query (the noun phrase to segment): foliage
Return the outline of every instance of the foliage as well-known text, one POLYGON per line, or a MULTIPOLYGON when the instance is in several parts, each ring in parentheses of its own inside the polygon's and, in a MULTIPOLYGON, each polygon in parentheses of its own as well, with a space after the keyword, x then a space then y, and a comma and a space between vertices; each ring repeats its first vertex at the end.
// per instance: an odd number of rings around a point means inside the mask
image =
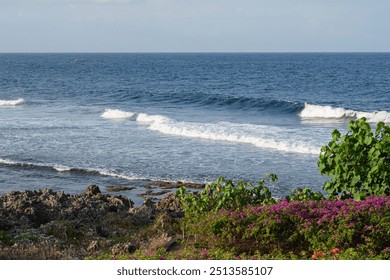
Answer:
POLYGON ((48 225, 48 234, 53 236, 63 241, 69 242, 72 243, 78 243, 83 238, 82 233, 78 230, 74 224, 69 221, 65 220, 57 220, 55 221, 54 221, 48 225))
POLYGON ((339 130, 334 130, 332 134, 332 139, 327 146, 322 147, 318 163, 319 170, 321 174, 326 174, 333 179, 329 182, 325 183, 324 188, 330 197, 353 198, 357 200, 363 199, 368 196, 383 195, 390 195, 390 126, 386 126, 383 122, 379 122, 374 134, 365 118, 355 121, 352 120, 348 126, 349 133, 341 137, 339 130))
POLYGON ((160 248, 155 251, 156 252, 150 253, 144 253, 140 250, 137 250, 135 253, 137 261, 138 260, 160 260, 171 259, 173 258, 172 254, 168 253, 166 249, 164 248, 160 248))
POLYGON ((176 194, 180 198, 183 209, 186 214, 205 213, 211 211, 217 211, 221 209, 241 209, 245 206, 250 204, 253 205, 261 205, 275 202, 275 199, 271 195, 271 191, 264 185, 271 180, 273 182, 277 180, 277 176, 274 174, 266 175, 266 178, 259 181, 257 186, 253 186, 251 183, 239 181, 236 187, 233 181, 225 179, 224 177, 220 177, 216 182, 206 185, 204 189, 200 194, 186 193, 186 187, 181 187, 176 194))
POLYGON ((205 248, 215 248, 236 255, 257 256, 271 258, 283 256, 290 256, 290 258, 308 259, 312 258, 325 259, 343 258, 348 259, 390 259, 390 196, 367 197, 365 201, 356 201, 351 199, 343 200, 303 201, 288 202, 285 200, 280 203, 258 206, 248 206, 239 211, 221 210, 217 213, 209 213, 203 220, 198 222, 197 227, 199 239, 196 241, 205 248))
POLYGON ((289 202, 298 201, 318 201, 323 200, 325 199, 324 195, 320 192, 313 192, 312 189, 308 188, 304 188, 304 189, 298 187, 298 188, 291 190, 290 195, 286 196, 286 200, 289 202))
POLYGON ((5 231, 0 230, 0 242, 2 242, 7 245, 12 245, 13 243, 14 242, 12 237, 5 231))

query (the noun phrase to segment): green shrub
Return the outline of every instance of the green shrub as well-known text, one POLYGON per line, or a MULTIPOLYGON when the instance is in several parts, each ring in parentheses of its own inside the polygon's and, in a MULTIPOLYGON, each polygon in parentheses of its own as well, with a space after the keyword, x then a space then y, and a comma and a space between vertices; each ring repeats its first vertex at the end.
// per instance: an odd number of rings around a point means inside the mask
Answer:
POLYGON ((182 208, 185 214, 180 223, 180 227, 183 233, 183 238, 185 234, 197 238, 199 234, 203 235, 204 234, 199 232, 199 228, 209 213, 216 213, 221 209, 234 211, 239 210, 248 205, 263 205, 271 203, 275 203, 275 199, 271 196, 271 191, 264 185, 270 181, 277 181, 277 175, 271 174, 259 181, 257 186, 253 186, 251 183, 239 181, 236 186, 233 181, 220 177, 217 181, 207 185, 205 187, 201 193, 187 193, 185 187, 181 187, 176 193, 180 200, 182 208))
POLYGON ((290 191, 290 195, 286 196, 286 200, 289 202, 298 201, 318 201, 323 200, 325 199, 324 195, 320 192, 313 192, 312 189, 308 188, 304 188, 304 189, 297 187, 299 188, 294 189, 290 191))
POLYGON ((2 242, 7 245, 11 245, 15 242, 14 241, 11 235, 10 235, 5 231, 0 230, 0 242, 2 242))
POLYGON ((204 213, 211 211, 217 211, 221 209, 229 209, 234 210, 241 209, 245 206, 250 204, 253 205, 261 205, 275 202, 275 200, 272 196, 271 191, 264 185, 271 180, 273 182, 277 180, 277 176, 274 174, 268 174, 266 178, 259 181, 257 187, 248 182, 238 182, 236 187, 233 181, 225 179, 224 177, 220 177, 216 182, 206 185, 204 189, 200 194, 186 193, 186 187, 181 187, 176 194, 180 198, 183 209, 186 214, 204 213))
POLYGON ((379 122, 374 134, 365 118, 355 121, 352 120, 348 126, 348 133, 342 137, 337 129, 332 132, 332 139, 327 146, 322 147, 318 163, 319 170, 321 174, 325 174, 331 177, 331 181, 324 184, 324 188, 330 197, 353 198, 357 200, 363 199, 368 196, 386 195, 390 195, 390 126, 386 126, 383 122, 379 122))
POLYGON ((270 258, 280 258, 284 256, 288 258, 308 259, 312 258, 325 259, 341 258, 346 259, 390 259, 390 237, 389 233, 390 219, 390 196, 381 196, 379 197, 368 197, 363 201, 356 201, 352 199, 342 200, 304 201, 284 202, 260 206, 248 206, 240 211, 219 210, 219 212, 206 215, 192 227, 198 231, 198 238, 197 242, 209 250, 217 248, 225 252, 229 252, 235 255, 259 256, 270 258))

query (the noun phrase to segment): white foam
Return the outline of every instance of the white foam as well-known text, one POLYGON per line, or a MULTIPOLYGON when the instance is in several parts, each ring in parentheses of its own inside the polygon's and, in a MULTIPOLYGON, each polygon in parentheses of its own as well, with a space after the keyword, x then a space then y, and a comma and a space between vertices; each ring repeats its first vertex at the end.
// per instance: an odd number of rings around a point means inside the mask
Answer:
POLYGON ((54 165, 54 167, 53 167, 56 171, 61 172, 68 172, 72 170, 72 168, 67 166, 58 165, 54 165))
POLYGON ((21 98, 14 100, 0 100, 0 106, 14 106, 21 105, 25 103, 25 100, 21 98))
POLYGON ((127 119, 132 117, 133 115, 134 117, 134 113, 130 112, 126 112, 118 109, 106 109, 104 113, 100 116, 103 118, 108 119, 127 119))
POLYGON ((7 165, 14 165, 18 163, 5 159, 1 159, 0 157, 0 164, 7 165))
POLYGON ((170 119, 168 117, 160 115, 150 115, 143 113, 139 113, 136 119, 139 122, 148 123, 152 124, 153 123, 165 123, 170 122, 170 119))
POLYGON ((119 178, 128 180, 132 181, 133 180, 149 180, 148 178, 135 176, 123 174, 113 172, 109 170, 103 169, 86 169, 90 172, 96 172, 103 176, 119 178))
POLYGON ((285 152, 312 154, 319 155, 320 147, 310 146, 306 140, 302 135, 298 135, 295 130, 288 132, 284 129, 269 126, 246 124, 238 124, 226 122, 210 123, 180 122, 164 116, 156 115, 148 115, 143 113, 138 115, 136 120, 148 126, 149 129, 165 134, 184 137, 196 138, 215 141, 224 141, 237 143, 250 144, 260 148, 273 149, 285 152))
POLYGON ((341 108, 329 106, 314 105, 306 103, 304 109, 300 112, 299 116, 304 119, 358 119, 364 117, 366 118, 368 122, 377 122, 382 121, 386 123, 390 123, 390 112, 383 111, 371 112, 365 112, 352 110, 341 108))
POLYGON ((76 171, 95 173, 104 176, 111 177, 120 178, 128 180, 148 180, 149 178, 135 176, 117 173, 106 169, 84 168, 78 168, 61 165, 56 164, 54 165, 42 163, 38 163, 18 161, 13 161, 6 159, 0 158, 0 164, 12 166, 19 166, 33 168, 45 168, 52 169, 58 172, 66 172, 73 171, 78 172, 76 171))

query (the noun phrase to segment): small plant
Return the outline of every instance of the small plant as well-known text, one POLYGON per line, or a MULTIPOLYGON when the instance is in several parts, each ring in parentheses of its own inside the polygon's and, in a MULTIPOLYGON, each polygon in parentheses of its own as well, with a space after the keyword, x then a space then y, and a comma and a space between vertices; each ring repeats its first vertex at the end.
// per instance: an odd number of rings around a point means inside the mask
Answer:
POLYGON ((325 199, 324 195, 320 192, 313 192, 312 189, 308 188, 304 188, 304 189, 298 187, 298 188, 291 190, 290 195, 286 196, 286 200, 289 202, 296 201, 318 201, 323 200, 325 199))
POLYGON ((330 176, 332 180, 324 184, 324 188, 330 197, 353 198, 356 200, 361 200, 368 196, 390 195, 390 126, 386 126, 383 122, 379 122, 374 133, 364 117, 356 122, 352 120, 348 126, 349 131, 346 135, 342 136, 338 130, 334 130, 332 134, 332 141, 326 146, 322 147, 318 163, 320 173, 330 176))
POLYGON ((13 238, 5 231, 0 231, 0 241, 7 245, 12 245, 14 242, 13 238))
POLYGON ((270 203, 275 203, 275 199, 271 196, 271 191, 264 185, 271 180, 273 182, 277 180, 277 176, 274 174, 268 174, 266 178, 259 181, 257 186, 253 186, 251 183, 239 181, 235 187, 233 181, 225 179, 224 177, 220 177, 217 181, 207 185, 201 193, 199 194, 186 193, 186 187, 181 187, 176 194, 180 198, 184 212, 187 213, 202 213, 212 211, 217 211, 221 209, 229 209, 234 210, 241 209, 245 206, 250 204, 253 205, 264 205, 270 203))
POLYGON ((135 253, 137 261, 138 260, 162 260, 173 259, 173 258, 172 254, 168 253, 166 249, 164 248, 160 248, 155 251, 156 252, 150 253, 146 253, 146 254, 140 250, 137 250, 135 253))

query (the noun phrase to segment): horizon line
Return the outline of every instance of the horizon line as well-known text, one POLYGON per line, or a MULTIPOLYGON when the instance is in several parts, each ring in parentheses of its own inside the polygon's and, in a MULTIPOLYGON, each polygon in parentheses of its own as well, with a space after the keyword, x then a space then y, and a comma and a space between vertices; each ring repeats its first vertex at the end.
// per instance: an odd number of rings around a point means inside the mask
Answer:
POLYGON ((390 53, 390 51, 0 51, 0 54, 371 54, 385 54, 390 53))

